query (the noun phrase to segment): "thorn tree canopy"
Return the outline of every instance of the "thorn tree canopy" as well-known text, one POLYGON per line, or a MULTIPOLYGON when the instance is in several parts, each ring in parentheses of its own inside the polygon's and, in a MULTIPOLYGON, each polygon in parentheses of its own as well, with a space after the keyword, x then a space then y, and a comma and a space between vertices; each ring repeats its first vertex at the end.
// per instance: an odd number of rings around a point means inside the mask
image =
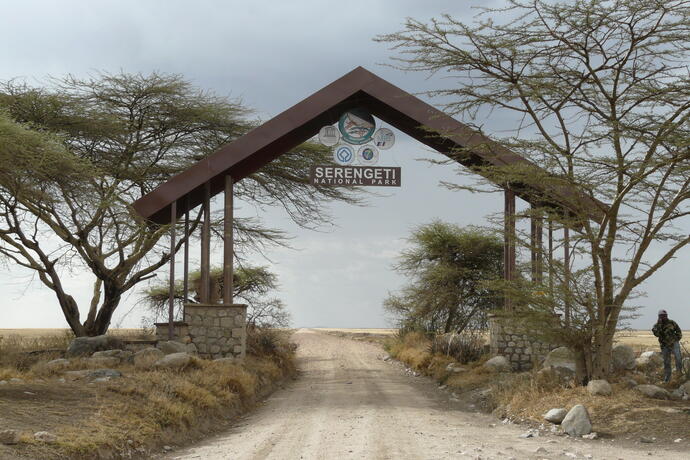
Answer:
MULTIPOLYGON (((507 0, 503 9, 483 9, 473 23, 463 23, 448 15, 428 23, 409 19, 401 32, 378 37, 399 52, 396 65, 406 70, 447 73, 454 84, 435 93, 446 98, 450 112, 476 120, 492 113, 513 113, 518 120, 516 131, 500 140, 511 149, 536 162, 557 178, 551 179, 509 168, 484 171, 505 184, 552 181, 553 186, 576 186, 598 200, 610 204, 600 221, 594 222, 576 208, 566 217, 551 216, 564 225, 581 228, 574 241, 581 263, 590 268, 593 291, 587 310, 591 340, 578 352, 589 357, 588 375, 597 379, 609 372, 612 341, 623 308, 635 290, 678 254, 690 241, 687 229, 690 204, 690 2, 683 0, 582 0, 563 2, 539 0, 507 0)), ((558 312, 564 308, 558 301, 550 305, 558 312)))
MULTIPOLYGON (((4 83, 0 89, 0 160, 0 253, 15 264, 34 271, 42 283, 54 292, 67 322, 77 336, 103 334, 109 325, 123 294, 150 277, 169 260, 170 254, 163 243, 169 232, 165 227, 149 228, 129 205, 168 179, 252 128, 247 109, 238 102, 197 89, 178 75, 145 75, 124 73, 83 79, 68 76, 37 89, 14 81, 4 83), (62 279, 64 273, 85 268, 93 277, 93 295, 83 320, 76 300, 65 289, 62 279)), ((312 186, 307 179, 311 165, 330 161, 330 151, 314 145, 303 144, 236 185, 235 194, 241 200, 261 206, 281 205, 298 225, 314 228, 328 219, 322 204, 331 200, 358 201, 353 192, 344 189, 312 186)), ((264 228, 252 220, 235 219, 238 246, 245 250, 267 243, 285 243, 282 232, 264 228)), ((192 217, 192 229, 199 223, 199 215, 192 217)))

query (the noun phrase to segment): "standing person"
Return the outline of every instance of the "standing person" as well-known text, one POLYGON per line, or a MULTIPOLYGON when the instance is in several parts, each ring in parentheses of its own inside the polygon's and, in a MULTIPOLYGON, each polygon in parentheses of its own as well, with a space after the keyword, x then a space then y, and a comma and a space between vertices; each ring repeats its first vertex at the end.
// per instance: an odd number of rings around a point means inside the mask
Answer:
POLYGON ((682 365, 680 347, 680 341, 682 337, 681 329, 675 321, 668 319, 667 311, 662 309, 658 314, 658 321, 653 327, 652 332, 658 339, 660 344, 664 365, 664 382, 668 383, 671 378, 671 353, 675 356, 676 369, 678 373, 682 373, 682 365))

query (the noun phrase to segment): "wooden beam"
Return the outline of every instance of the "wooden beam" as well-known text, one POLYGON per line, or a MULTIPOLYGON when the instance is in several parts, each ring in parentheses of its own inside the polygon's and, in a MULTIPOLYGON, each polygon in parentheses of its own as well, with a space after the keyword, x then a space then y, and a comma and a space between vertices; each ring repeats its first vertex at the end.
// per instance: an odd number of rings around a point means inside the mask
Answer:
POLYGON ((168 339, 173 341, 174 333, 174 301, 175 279, 175 255, 176 233, 176 224, 177 202, 173 201, 171 204, 171 216, 170 239, 170 254, 169 279, 168 332, 168 339))
POLYGON ((200 302, 206 304, 210 303, 210 198, 211 194, 210 189, 210 183, 206 182, 204 185, 204 195, 202 204, 203 208, 201 242, 201 252, 200 269, 201 273, 200 280, 200 302))
POLYGON ((228 174, 225 178, 225 196, 224 219, 224 244, 223 287, 223 302, 228 305, 233 303, 233 264, 234 250, 233 227, 234 216, 233 195, 233 179, 228 174))
MULTIPOLYGON (((515 241, 515 226, 516 222, 515 211, 515 193, 511 190, 505 187, 504 192, 504 280, 513 282, 515 275, 516 254, 515 241)), ((505 294, 504 305, 505 310, 513 310, 513 305, 512 298, 505 294)))
POLYGON ((549 218, 548 225, 548 256, 549 288, 549 292, 552 298, 554 294, 554 281, 553 258, 553 222, 551 218, 549 218))
POLYGON ((566 225, 564 228, 564 286, 565 290, 564 295, 564 307, 565 325, 569 327, 571 320, 571 309, 570 288, 571 283, 570 260, 570 236, 569 229, 566 225))
POLYGON ((540 215, 538 210, 532 204, 532 211, 530 219, 531 241, 530 240, 531 269, 532 281, 535 283, 541 283, 543 280, 543 217, 540 215))
MULTIPOLYGON (((187 205, 186 207, 184 221, 184 250, 183 273, 183 308, 187 301, 189 293, 189 242, 190 238, 189 225, 189 200, 188 195, 185 199, 187 205)), ((184 319, 184 313, 183 316, 184 319)))

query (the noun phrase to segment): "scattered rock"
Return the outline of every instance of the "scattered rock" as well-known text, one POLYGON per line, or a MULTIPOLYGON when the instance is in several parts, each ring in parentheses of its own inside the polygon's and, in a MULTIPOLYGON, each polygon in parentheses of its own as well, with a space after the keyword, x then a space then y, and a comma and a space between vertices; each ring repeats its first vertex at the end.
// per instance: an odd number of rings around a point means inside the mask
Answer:
POLYGON ((105 369, 100 369, 89 372, 86 376, 88 378, 97 379, 101 378, 105 378, 109 379, 122 377, 122 372, 112 369, 104 368, 105 369))
POLYGON ((644 436, 640 438, 640 442, 643 443, 654 443, 655 439, 656 438, 650 437, 644 437, 644 436))
POLYGON ((596 432, 592 432, 588 434, 582 436, 582 438, 592 440, 594 440, 598 438, 598 434, 596 432))
POLYGON ((183 353, 187 352, 187 345, 180 342, 174 341, 159 341, 156 346, 160 350, 166 355, 177 353, 183 353))
POLYGON ((546 357, 543 364, 543 367, 550 367, 557 368, 561 367, 569 369, 574 373, 576 371, 575 356, 573 352, 566 347, 560 347, 551 351, 546 357))
POLYGON ((96 352, 91 356, 95 358, 100 357, 116 358, 122 361, 131 361, 134 353, 128 350, 112 349, 114 350, 108 350, 96 352))
POLYGON ((1 380, 0 383, 0 385, 6 385, 9 383, 5 380, 1 380))
POLYGON ((57 436, 49 432, 45 431, 41 431, 34 433, 34 439, 37 441, 47 443, 53 443, 57 441, 57 436))
POLYGON ((560 424, 566 416, 568 412, 565 408, 553 408, 548 411, 542 416, 545 420, 554 424, 560 424))
POLYGON ((524 433, 518 436, 521 438, 530 438, 534 437, 534 433, 530 431, 524 433))
POLYGON ((94 352, 115 349, 124 349, 124 343, 119 339, 115 337, 106 335, 99 335, 101 336, 87 337, 78 337, 72 340, 66 351, 66 356, 69 357, 92 355, 94 352))
POLYGON ((635 359, 635 352, 631 346, 623 344, 616 344, 612 349, 611 363, 613 371, 630 370, 634 369, 636 364, 635 359))
POLYGON ((575 372, 569 368, 565 367, 554 367, 548 366, 539 370, 536 377, 537 381, 546 382, 555 382, 563 386, 569 385, 575 379, 575 372))
POLYGON ((9 378, 9 383, 18 384, 23 384, 24 382, 24 380, 20 378, 11 378, 10 380, 9 378))
POLYGON ((548 452, 548 450, 542 446, 540 447, 538 447, 535 451, 535 453, 542 454, 547 454, 548 452))
POLYGON ((166 446, 163 446, 163 450, 166 451, 170 451, 174 449, 170 446, 168 445, 164 445, 166 446))
POLYGON ((8 445, 18 444, 20 441, 21 434, 18 430, 7 429, 5 430, 0 430, 0 443, 8 445))
POLYGON ((651 398, 658 399, 669 399, 670 395, 668 391, 662 388, 655 385, 637 385, 634 389, 651 398))
POLYGON ((590 433, 592 429, 591 421, 587 410, 584 405, 579 404, 572 407, 561 423, 563 430, 569 435, 579 437, 590 433))
POLYGON ((66 380, 72 381, 81 379, 86 377, 90 372, 89 370, 78 370, 74 371, 68 371, 64 373, 64 376, 66 380))
POLYGON ((590 380, 587 386, 587 390, 590 395, 597 396, 608 396, 612 394, 612 390, 611 386, 607 380, 590 380))
POLYGON ((164 356, 164 353, 160 350, 156 348, 146 348, 139 351, 134 354, 133 358, 134 366, 142 368, 149 368, 156 362, 164 356))
POLYGON ((672 400, 677 401, 681 401, 685 395, 684 391, 683 390, 679 388, 674 390, 669 393, 669 398, 672 400))
POLYGON ((683 391, 686 394, 690 394, 690 381, 688 381, 680 385, 679 389, 683 391))
POLYGON ((625 387, 630 389, 635 388, 638 384, 639 383, 635 380, 631 378, 627 378, 621 383, 623 383, 625 387))
POLYGON ((66 359, 56 359, 47 362, 44 364, 44 368, 49 371, 58 372, 63 370, 70 365, 70 361, 66 359))
POLYGON ((682 438, 678 438, 673 441, 675 443, 680 443, 682 440, 682 438))
POLYGON ((446 367, 446 371, 450 373, 460 373, 465 372, 468 370, 466 368, 461 365, 457 363, 449 363, 446 367))
POLYGON ((86 360, 87 367, 92 368, 98 368, 111 367, 118 366, 121 362, 120 358, 114 357, 100 356, 98 357, 91 357, 86 360))
POLYGON ((660 353, 655 351, 646 351, 641 354, 636 360, 636 368, 641 371, 646 372, 654 370, 661 367, 663 364, 663 359, 660 353))
POLYGON ((183 369, 187 367, 193 363, 195 358, 192 355, 185 352, 181 352, 179 353, 175 353, 169 354, 160 359, 153 364, 153 368, 166 369, 183 369))
POLYGON ((386 355, 383 359, 384 362, 387 362, 392 360, 392 359, 390 355, 386 355))
POLYGON ((186 351, 191 354, 195 354, 195 356, 198 352, 198 349, 195 343, 187 343, 186 346, 186 351))
POLYGON ((483 367, 493 372, 510 372, 512 369, 510 363, 506 357, 498 355, 490 359, 484 363, 483 367))

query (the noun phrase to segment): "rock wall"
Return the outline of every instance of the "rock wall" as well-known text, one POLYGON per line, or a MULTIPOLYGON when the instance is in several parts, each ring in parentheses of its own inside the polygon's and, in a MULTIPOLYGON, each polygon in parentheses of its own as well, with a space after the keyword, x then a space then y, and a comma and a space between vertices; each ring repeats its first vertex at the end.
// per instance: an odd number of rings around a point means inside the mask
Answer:
POLYGON ((501 355, 507 357, 514 371, 522 371, 529 370, 540 364, 544 359, 548 352, 556 347, 533 338, 525 329, 520 326, 520 322, 514 316, 506 314, 491 314, 489 318, 490 344, 490 352, 492 356, 501 355))
MULTIPOLYGON (((174 340, 184 343, 194 343, 199 355, 206 358, 233 357, 244 357, 246 353, 246 305, 236 304, 231 305, 215 304, 186 304, 184 322, 177 322, 173 324, 175 329, 174 340)), ((156 323, 156 340, 168 341, 168 323, 156 323)))

